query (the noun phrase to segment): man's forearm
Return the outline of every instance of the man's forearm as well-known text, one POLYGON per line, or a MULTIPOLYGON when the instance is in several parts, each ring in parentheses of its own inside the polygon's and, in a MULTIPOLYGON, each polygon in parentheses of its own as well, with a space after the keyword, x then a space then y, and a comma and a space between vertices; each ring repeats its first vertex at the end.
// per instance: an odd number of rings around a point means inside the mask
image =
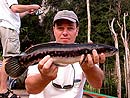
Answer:
POLYGON ((98 67, 94 65, 92 68, 87 69, 83 68, 84 72, 89 83, 95 88, 101 88, 103 79, 104 79, 104 74, 102 70, 98 67))
POLYGON ((23 5, 17 4, 19 5, 13 5, 11 6, 11 10, 16 13, 22 13, 28 11, 32 9, 36 10, 37 9, 41 7, 37 5, 23 5))
POLYGON ((28 76, 25 81, 26 86, 25 84, 27 92, 31 94, 36 94, 41 92, 50 82, 50 80, 46 79, 43 80, 40 75, 41 74, 37 74, 37 75, 28 76))
POLYGON ((20 18, 24 18, 23 17, 29 14, 29 12, 27 10, 26 12, 20 13, 19 12, 20 18))

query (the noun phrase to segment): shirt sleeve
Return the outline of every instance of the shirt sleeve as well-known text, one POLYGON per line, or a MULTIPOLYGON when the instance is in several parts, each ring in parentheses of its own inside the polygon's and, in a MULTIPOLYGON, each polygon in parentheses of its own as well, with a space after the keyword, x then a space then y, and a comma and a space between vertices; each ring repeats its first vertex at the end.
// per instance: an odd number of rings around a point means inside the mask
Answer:
POLYGON ((6 0, 8 5, 9 5, 9 7, 13 5, 14 4, 18 4, 18 1, 16 0, 6 0))

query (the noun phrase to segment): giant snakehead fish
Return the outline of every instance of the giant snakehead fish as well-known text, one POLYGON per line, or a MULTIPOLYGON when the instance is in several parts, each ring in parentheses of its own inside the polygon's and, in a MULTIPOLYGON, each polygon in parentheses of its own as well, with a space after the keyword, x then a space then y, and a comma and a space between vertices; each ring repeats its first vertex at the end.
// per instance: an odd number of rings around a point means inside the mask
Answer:
POLYGON ((13 77, 17 77, 23 74, 28 67, 37 63, 44 57, 47 55, 50 55, 54 60, 54 64, 60 66, 65 66, 69 64, 70 64, 81 61, 80 60, 80 56, 83 54, 91 54, 93 49, 96 49, 99 54, 102 53, 104 53, 106 57, 109 57, 115 55, 115 54, 118 50, 118 49, 112 46, 101 44, 69 44, 51 43, 41 43, 43 44, 38 44, 33 46, 26 50, 24 54, 22 54, 15 56, 10 57, 6 60, 5 69, 6 73, 10 76, 13 77))

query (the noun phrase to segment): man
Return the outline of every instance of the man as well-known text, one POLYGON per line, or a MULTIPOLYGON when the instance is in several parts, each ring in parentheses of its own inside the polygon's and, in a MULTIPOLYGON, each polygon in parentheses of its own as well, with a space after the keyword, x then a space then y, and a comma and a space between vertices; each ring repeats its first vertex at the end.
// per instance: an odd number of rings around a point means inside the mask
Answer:
POLYGON ((20 19, 20 17, 22 17, 28 14, 30 14, 35 13, 33 12, 40 8, 40 6, 38 5, 18 5, 18 4, 17 0, 0 0, 0 36, 3 49, 3 61, 2 65, 1 74, 0 81, 1 79, 0 88, 0 95, 4 94, 7 90, 7 77, 8 77, 6 73, 4 68, 5 64, 4 63, 7 57, 8 58, 10 56, 18 55, 20 53, 20 49, 19 34, 19 29, 21 24, 20 19))
MULTIPOLYGON (((30 93, 30 97, 28 98, 82 98, 83 93, 83 89, 85 81, 87 80, 90 84, 91 85, 96 88, 100 88, 102 86, 102 82, 104 78, 104 76, 103 71, 99 68, 98 64, 100 63, 104 63, 105 61, 105 56, 103 53, 98 55, 96 50, 93 50, 92 54, 94 55, 87 54, 86 59, 81 66, 80 64, 85 56, 83 54, 81 57, 81 62, 73 63, 75 64, 70 64, 65 67, 60 67, 56 66, 53 62, 53 59, 48 55, 43 58, 38 64, 39 65, 31 66, 30 66, 28 71, 28 75, 25 81, 27 91, 30 93)), ((59 11, 55 16, 53 22, 53 29, 55 38, 55 42, 60 43, 66 44, 75 43, 75 40, 78 35, 79 27, 79 22, 77 16, 73 11, 63 10, 64 11, 59 11)))

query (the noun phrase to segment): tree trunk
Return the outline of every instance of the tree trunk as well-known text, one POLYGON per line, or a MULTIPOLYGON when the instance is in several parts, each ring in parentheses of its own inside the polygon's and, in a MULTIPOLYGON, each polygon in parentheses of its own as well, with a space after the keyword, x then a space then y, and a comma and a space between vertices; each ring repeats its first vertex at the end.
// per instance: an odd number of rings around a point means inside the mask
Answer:
POLYGON ((89 0, 86 0, 87 6, 87 10, 88 22, 88 42, 92 41, 90 40, 91 28, 91 23, 90 10, 90 4, 89 0))
MULTIPOLYGON (((117 73, 117 80, 118 78, 117 83, 118 81, 117 86, 117 94, 118 98, 121 98, 121 78, 120 65, 119 52, 117 52, 116 55, 116 67, 114 67, 118 69, 116 69, 117 73)), ((109 27, 111 31, 113 38, 115 42, 115 46, 118 50, 119 48, 118 47, 118 43, 117 34, 116 34, 114 29, 113 26, 115 18, 114 17, 111 23, 111 25, 109 25, 109 27)))
POLYGON ((125 34, 121 33, 121 37, 125 48, 125 64, 126 68, 125 66, 126 70, 125 68, 126 74, 126 91, 127 89, 126 93, 128 98, 130 98, 130 76, 129 78, 130 74, 130 63, 129 59, 130 61, 129 57, 130 59, 129 50, 128 41, 127 34, 128 36, 126 29, 126 24, 125 20, 126 16, 128 16, 128 12, 127 14, 125 12, 124 14, 124 18, 123 16, 124 24, 124 33, 125 34), (123 35, 124 35, 124 36, 123 37, 123 35))

